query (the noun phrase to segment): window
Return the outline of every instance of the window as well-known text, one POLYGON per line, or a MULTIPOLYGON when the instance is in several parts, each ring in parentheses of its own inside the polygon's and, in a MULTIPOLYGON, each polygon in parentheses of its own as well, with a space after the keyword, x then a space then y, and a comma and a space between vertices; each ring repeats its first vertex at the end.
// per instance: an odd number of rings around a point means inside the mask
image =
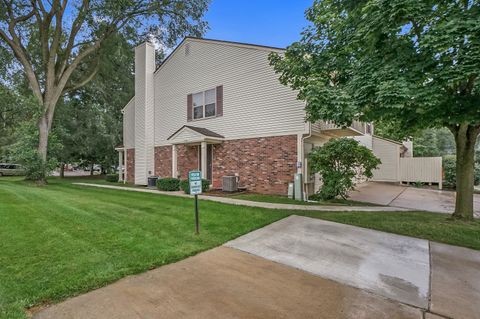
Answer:
POLYGON ((193 94, 192 98, 193 114, 193 119, 199 119, 203 118, 212 117, 216 115, 216 89, 211 89, 206 91, 194 94, 193 94))

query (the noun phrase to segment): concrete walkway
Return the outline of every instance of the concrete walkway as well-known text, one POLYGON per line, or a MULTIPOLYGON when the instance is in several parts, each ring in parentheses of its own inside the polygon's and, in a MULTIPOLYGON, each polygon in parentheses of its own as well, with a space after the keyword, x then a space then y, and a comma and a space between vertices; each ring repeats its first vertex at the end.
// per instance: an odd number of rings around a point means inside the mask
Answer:
MULTIPOLYGON (((357 201, 372 203, 380 205, 387 205, 391 207, 399 207, 414 210, 421 210, 433 212, 447 213, 450 214, 454 211, 455 203, 455 192, 451 191, 445 191, 404 186, 394 183, 370 182, 359 184, 356 190, 350 192, 350 199, 357 201)), ((475 217, 480 218, 480 195, 475 193, 474 197, 475 217)))
MULTIPOLYGON (((200 199, 228 204, 255 207, 274 209, 294 210, 313 211, 347 211, 370 212, 385 212, 408 211, 408 209, 396 207, 384 206, 364 206, 320 205, 305 205, 285 204, 261 202, 250 201, 237 199, 226 197, 199 195, 200 199)), ((193 197, 182 192, 168 192, 145 188, 108 185, 88 183, 72 183, 76 185, 128 191, 139 192, 173 196, 191 198, 193 197)))
POLYGON ((353 226, 298 216, 291 216, 286 218, 227 243, 226 246, 234 248, 326 278, 351 286, 363 289, 384 297, 425 309, 428 307, 429 274, 429 248, 427 240, 418 239, 381 232, 353 226))
POLYGON ((157 269, 123 279, 113 284, 44 309, 34 314, 34 319, 48 319, 70 318, 74 319, 107 318, 131 319, 158 318, 397 318, 458 318, 480 319, 480 252, 452 246, 299 216, 291 216, 231 241, 223 246, 157 269))

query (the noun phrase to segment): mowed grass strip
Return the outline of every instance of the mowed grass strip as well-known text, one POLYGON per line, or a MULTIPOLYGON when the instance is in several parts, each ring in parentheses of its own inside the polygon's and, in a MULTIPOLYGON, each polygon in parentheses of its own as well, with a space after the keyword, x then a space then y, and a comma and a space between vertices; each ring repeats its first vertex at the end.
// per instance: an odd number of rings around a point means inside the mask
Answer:
POLYGON ((198 236, 194 234, 193 200, 171 196, 71 185, 76 179, 52 179, 47 187, 38 187, 17 178, 4 178, 0 182, 0 318, 25 318, 25 308, 55 302, 105 285, 127 275, 137 273, 182 259, 218 245, 289 215, 294 214, 431 240, 480 250, 480 221, 464 222, 448 220, 448 215, 422 212, 336 212, 286 211, 229 205, 207 201, 200 201, 201 232, 198 236))
POLYGON ((194 235, 194 211, 193 200, 167 196, 75 186, 55 179, 50 181, 48 186, 40 187, 15 179, 0 179, 0 318, 25 318, 24 309, 35 305, 52 303, 106 284, 128 275, 140 272, 182 259, 213 247, 286 216, 287 212, 265 210, 203 201, 200 205, 201 234, 194 235))

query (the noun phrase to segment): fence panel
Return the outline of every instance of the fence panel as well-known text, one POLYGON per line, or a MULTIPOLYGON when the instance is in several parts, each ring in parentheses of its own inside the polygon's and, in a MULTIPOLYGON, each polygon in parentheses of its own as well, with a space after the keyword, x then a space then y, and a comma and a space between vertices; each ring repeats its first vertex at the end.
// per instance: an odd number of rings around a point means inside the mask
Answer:
POLYGON ((441 188, 442 178, 442 157, 406 157, 404 158, 400 158, 399 167, 399 176, 400 182, 417 182, 417 181, 425 183, 438 183, 441 188))

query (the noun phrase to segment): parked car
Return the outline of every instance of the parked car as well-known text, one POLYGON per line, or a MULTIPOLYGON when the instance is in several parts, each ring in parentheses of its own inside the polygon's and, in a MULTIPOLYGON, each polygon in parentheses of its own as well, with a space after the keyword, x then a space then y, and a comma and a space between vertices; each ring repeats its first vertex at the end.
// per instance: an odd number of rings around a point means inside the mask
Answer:
POLYGON ((0 176, 16 176, 25 175, 25 170, 22 166, 18 164, 0 163, 0 176))
MULTIPOLYGON (((93 171, 96 172, 100 172, 101 170, 101 166, 97 164, 94 164, 93 167, 93 171)), ((84 171, 90 171, 91 167, 90 169, 90 166, 85 166, 84 169, 84 171)))

